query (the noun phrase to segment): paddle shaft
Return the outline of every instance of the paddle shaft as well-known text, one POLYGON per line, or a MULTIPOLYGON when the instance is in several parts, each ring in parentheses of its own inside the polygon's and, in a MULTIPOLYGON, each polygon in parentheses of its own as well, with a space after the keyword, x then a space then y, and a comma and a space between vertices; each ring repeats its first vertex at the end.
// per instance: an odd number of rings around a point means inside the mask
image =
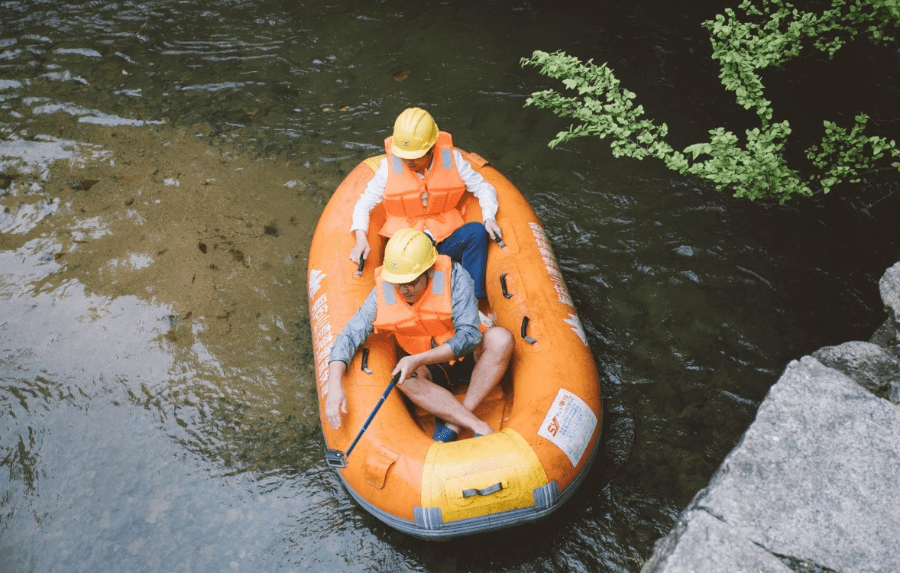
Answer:
POLYGON ((391 380, 387 388, 378 401, 357 435, 344 455, 348 457, 366 430, 383 403, 387 397, 396 385, 402 373, 398 372, 391 380))

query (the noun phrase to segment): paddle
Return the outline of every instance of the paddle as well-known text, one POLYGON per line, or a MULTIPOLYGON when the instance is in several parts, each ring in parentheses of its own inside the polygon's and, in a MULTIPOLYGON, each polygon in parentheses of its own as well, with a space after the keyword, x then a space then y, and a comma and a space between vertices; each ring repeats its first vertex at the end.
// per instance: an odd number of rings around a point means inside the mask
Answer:
POLYGON ((387 388, 378 401, 357 435, 346 452, 335 449, 327 449, 325 455, 325 460, 328 465, 335 468, 344 468, 347 464, 347 458, 350 454, 376 414, 387 397, 393 389, 399 380, 401 374, 399 371, 391 380, 387 388))

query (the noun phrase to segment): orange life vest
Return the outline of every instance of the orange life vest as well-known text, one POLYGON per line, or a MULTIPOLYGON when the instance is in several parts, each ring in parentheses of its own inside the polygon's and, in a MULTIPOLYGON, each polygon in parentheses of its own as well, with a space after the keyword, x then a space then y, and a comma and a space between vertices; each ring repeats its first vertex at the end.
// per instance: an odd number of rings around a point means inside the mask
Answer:
POLYGON ((457 170, 452 151, 453 147, 451 134, 441 131, 434 147, 434 158, 431 168, 427 170, 423 179, 403 163, 402 159, 390 153, 392 137, 385 138, 388 166, 388 176, 383 198, 387 218, 379 233, 390 238, 400 228, 412 227, 422 230, 427 227, 437 243, 443 240, 465 223, 458 205, 465 191, 465 185, 457 170), (427 191, 427 203, 423 206, 423 195, 427 191))
POLYGON ((380 267, 374 272, 376 285, 377 311, 374 326, 375 332, 385 332, 394 334, 399 345, 409 354, 417 354, 438 346, 451 338, 455 332, 452 317, 451 279, 452 265, 451 258, 440 254, 435 262, 433 275, 429 280, 430 284, 422 295, 413 305, 409 305, 397 292, 392 284, 383 281, 380 277, 380 267))

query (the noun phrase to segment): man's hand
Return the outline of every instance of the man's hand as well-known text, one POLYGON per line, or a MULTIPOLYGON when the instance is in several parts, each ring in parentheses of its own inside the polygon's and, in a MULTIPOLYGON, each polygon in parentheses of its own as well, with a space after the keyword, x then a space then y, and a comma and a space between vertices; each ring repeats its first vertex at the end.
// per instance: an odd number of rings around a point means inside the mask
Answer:
POLYGON ((325 403, 325 409, 326 417, 330 426, 334 429, 339 429, 341 425, 343 415, 347 413, 347 400, 342 385, 342 379, 343 375, 346 370, 346 366, 343 362, 335 361, 329 364, 327 387, 327 393, 325 403))
POLYGON ((402 374, 398 381, 398 385, 403 383, 407 378, 415 378, 420 374, 427 379, 430 379, 426 369, 422 368, 430 364, 437 364, 450 361, 455 358, 453 349, 446 342, 436 347, 421 353, 405 356, 400 359, 391 373, 392 377, 398 373, 402 374))
POLYGON ((354 231, 356 239, 356 243, 350 253, 349 257, 354 263, 359 264, 360 260, 367 258, 370 252, 370 247, 365 233, 361 230, 354 231))
POLYGON ((500 227, 494 219, 488 219, 484 221, 484 226, 487 231, 492 239, 497 240, 502 239, 502 231, 500 227))
POLYGON ((405 356, 399 360, 397 364, 391 373, 392 377, 399 372, 401 374, 397 384, 401 385, 407 378, 416 377, 416 372, 422 364, 420 357, 420 354, 405 356))

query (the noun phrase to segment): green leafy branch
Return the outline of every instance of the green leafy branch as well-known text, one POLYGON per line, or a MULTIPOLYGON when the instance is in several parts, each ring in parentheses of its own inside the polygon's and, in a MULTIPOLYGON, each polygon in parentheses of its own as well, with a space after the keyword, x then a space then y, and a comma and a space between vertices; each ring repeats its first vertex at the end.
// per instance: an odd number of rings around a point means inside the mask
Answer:
MULTIPOLYGON (((806 151, 807 158, 823 173, 820 180, 824 186, 832 186, 842 181, 854 183, 860 182, 862 173, 871 169, 874 163, 884 158, 897 159, 900 155, 894 141, 876 136, 865 136, 863 132, 868 119, 864 113, 855 117, 856 124, 849 131, 829 121, 824 121, 825 133, 820 144, 813 146, 806 151)), ((890 167, 900 170, 900 162, 894 161, 890 167)))
MULTIPOLYGON (((808 44, 830 56, 863 30, 879 43, 895 41, 884 30, 900 26, 900 2, 896 0, 833 0, 831 8, 819 14, 800 11, 782 0, 762 0, 759 7, 748 0, 739 5, 748 20, 740 20, 732 9, 703 24, 710 32, 714 58, 720 62, 720 79, 724 87, 735 94, 737 104, 756 113, 761 126, 746 130, 743 145, 737 135, 720 127, 709 131, 710 141, 688 146, 680 153, 664 141, 669 129, 644 118, 643 106, 635 105, 636 94, 623 88, 608 65, 595 65, 591 59, 586 64, 563 52, 549 53, 538 51, 521 63, 539 68, 541 74, 560 80, 571 96, 550 89, 533 93, 526 103, 577 121, 549 143, 551 148, 575 138, 590 135, 610 139, 610 147, 616 157, 655 157, 680 174, 690 174, 711 182, 719 189, 730 189, 735 196, 753 199, 775 197, 782 203, 794 195, 811 196, 815 188, 824 193, 843 181, 858 182, 862 173, 875 167, 877 161, 900 158, 895 142, 862 133, 868 118, 860 114, 849 131, 825 120, 822 141, 805 152, 816 171, 805 177, 785 164, 784 151, 791 129, 788 121, 774 122, 771 102, 765 99, 760 70, 771 67, 780 68, 783 63, 800 55, 808 44)), ((900 170, 900 162, 893 161, 891 168, 900 170)))

